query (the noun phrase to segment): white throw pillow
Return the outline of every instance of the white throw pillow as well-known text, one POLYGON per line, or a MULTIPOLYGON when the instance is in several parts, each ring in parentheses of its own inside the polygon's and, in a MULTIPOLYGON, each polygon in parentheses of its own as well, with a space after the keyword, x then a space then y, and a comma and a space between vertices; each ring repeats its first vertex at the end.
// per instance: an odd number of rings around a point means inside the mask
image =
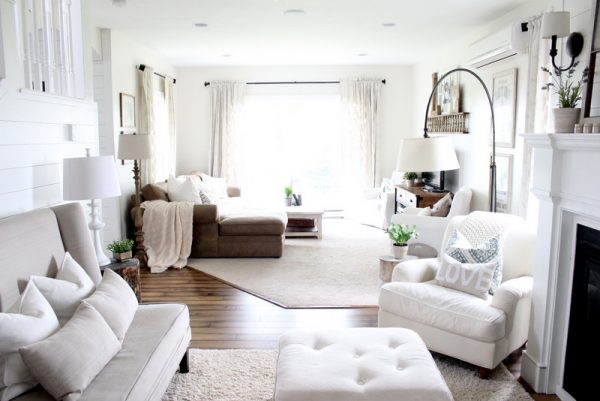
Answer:
POLYGON ((228 198, 227 191, 227 186, 225 178, 213 177, 208 175, 202 174, 202 182, 206 189, 209 194, 209 197, 213 197, 217 199, 228 198))
POLYGON ((18 301, 5 313, 0 313, 0 401, 7 401, 34 387, 37 383, 25 365, 18 351, 19 348, 42 340, 51 335, 60 328, 58 320, 51 306, 36 287, 34 283, 30 281, 18 301))
POLYGON ((62 329, 46 339, 19 349, 20 354, 32 374, 46 390, 56 399, 72 401, 79 399, 88 385, 115 355, 119 352, 121 345, 113 332, 98 311, 89 305, 82 303, 73 316, 62 329))
POLYGON ((487 299, 488 292, 490 289, 494 272, 496 266, 496 262, 480 263, 462 263, 448 255, 444 254, 442 262, 436 275, 436 280, 439 285, 471 294, 483 299, 487 299))
POLYGON ((94 283, 82 267, 73 259, 71 255, 67 252, 55 278, 39 276, 31 276, 31 279, 53 308, 62 327, 71 317, 72 317, 80 302, 91 295, 95 288, 94 283))
POLYGON ((431 216, 431 207, 427 207, 422 209, 416 214, 419 216, 431 216))
POLYGON ((201 200, 194 184, 191 178, 186 176, 179 177, 175 177, 170 175, 167 181, 167 191, 170 202, 192 202, 196 204, 200 204, 201 200))
POLYGON ((138 307, 138 301, 133 291, 126 281, 116 273, 110 269, 105 269, 102 280, 93 294, 82 302, 92 306, 99 312, 117 337, 121 344, 128 329, 132 322, 138 307))

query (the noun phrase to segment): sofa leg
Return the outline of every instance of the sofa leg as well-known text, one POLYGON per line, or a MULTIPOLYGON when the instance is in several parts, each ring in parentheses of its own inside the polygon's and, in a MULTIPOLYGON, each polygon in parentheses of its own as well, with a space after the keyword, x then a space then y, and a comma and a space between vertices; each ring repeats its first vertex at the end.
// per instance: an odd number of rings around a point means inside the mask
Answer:
POLYGON ((487 368, 479 367, 479 377, 484 380, 487 380, 489 377, 491 370, 487 368))
POLYGON ((186 351, 179 365, 179 372, 183 374, 188 373, 189 371, 189 350, 186 350, 186 351))

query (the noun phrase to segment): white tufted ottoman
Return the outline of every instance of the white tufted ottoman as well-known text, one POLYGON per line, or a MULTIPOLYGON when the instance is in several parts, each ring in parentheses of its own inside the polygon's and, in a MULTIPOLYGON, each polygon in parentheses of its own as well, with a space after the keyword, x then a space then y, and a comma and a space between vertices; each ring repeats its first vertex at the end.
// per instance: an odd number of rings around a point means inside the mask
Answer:
POLYGON ((275 401, 437 401, 453 401, 452 395, 425 345, 419 336, 411 330, 399 328, 349 328, 334 330, 299 330, 286 333, 281 337, 279 344, 279 355, 276 374, 275 401))

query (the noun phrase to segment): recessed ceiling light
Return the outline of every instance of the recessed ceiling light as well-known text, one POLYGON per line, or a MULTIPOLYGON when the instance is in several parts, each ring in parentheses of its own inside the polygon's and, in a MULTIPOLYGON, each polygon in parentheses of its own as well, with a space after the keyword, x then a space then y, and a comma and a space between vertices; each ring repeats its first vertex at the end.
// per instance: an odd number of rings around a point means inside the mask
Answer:
POLYGON ((195 28, 196 27, 203 28, 208 27, 208 24, 206 23, 200 22, 196 22, 198 23, 194 23, 195 28))
POLYGON ((392 22, 386 22, 381 24, 383 25, 381 26, 386 27, 392 27, 396 26, 396 23, 392 22))
POLYGON ((222 57, 228 58, 233 56, 230 54, 223 54, 222 57))
POLYGON ((287 9, 289 10, 285 10, 284 13, 286 15, 302 15, 306 14, 306 11, 301 9, 287 9))
POLYGON ((367 53, 360 53, 356 55, 359 57, 364 57, 368 55, 367 53))

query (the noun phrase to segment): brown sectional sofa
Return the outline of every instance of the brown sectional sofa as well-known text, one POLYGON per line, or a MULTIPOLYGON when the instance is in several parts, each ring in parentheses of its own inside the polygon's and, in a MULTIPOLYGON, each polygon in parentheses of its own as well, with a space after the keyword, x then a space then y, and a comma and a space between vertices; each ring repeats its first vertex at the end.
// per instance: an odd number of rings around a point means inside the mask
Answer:
MULTIPOLYGON (((287 215, 282 212, 275 212, 241 211, 224 214, 220 213, 218 204, 203 204, 194 206, 193 215, 193 237, 192 248, 190 257, 194 258, 213 257, 281 257, 283 253, 287 215)), ((147 184, 142 189, 142 201, 160 200, 169 201, 165 183, 147 184)), ((241 191, 239 187, 230 186, 227 190, 229 197, 240 197, 241 191)))

